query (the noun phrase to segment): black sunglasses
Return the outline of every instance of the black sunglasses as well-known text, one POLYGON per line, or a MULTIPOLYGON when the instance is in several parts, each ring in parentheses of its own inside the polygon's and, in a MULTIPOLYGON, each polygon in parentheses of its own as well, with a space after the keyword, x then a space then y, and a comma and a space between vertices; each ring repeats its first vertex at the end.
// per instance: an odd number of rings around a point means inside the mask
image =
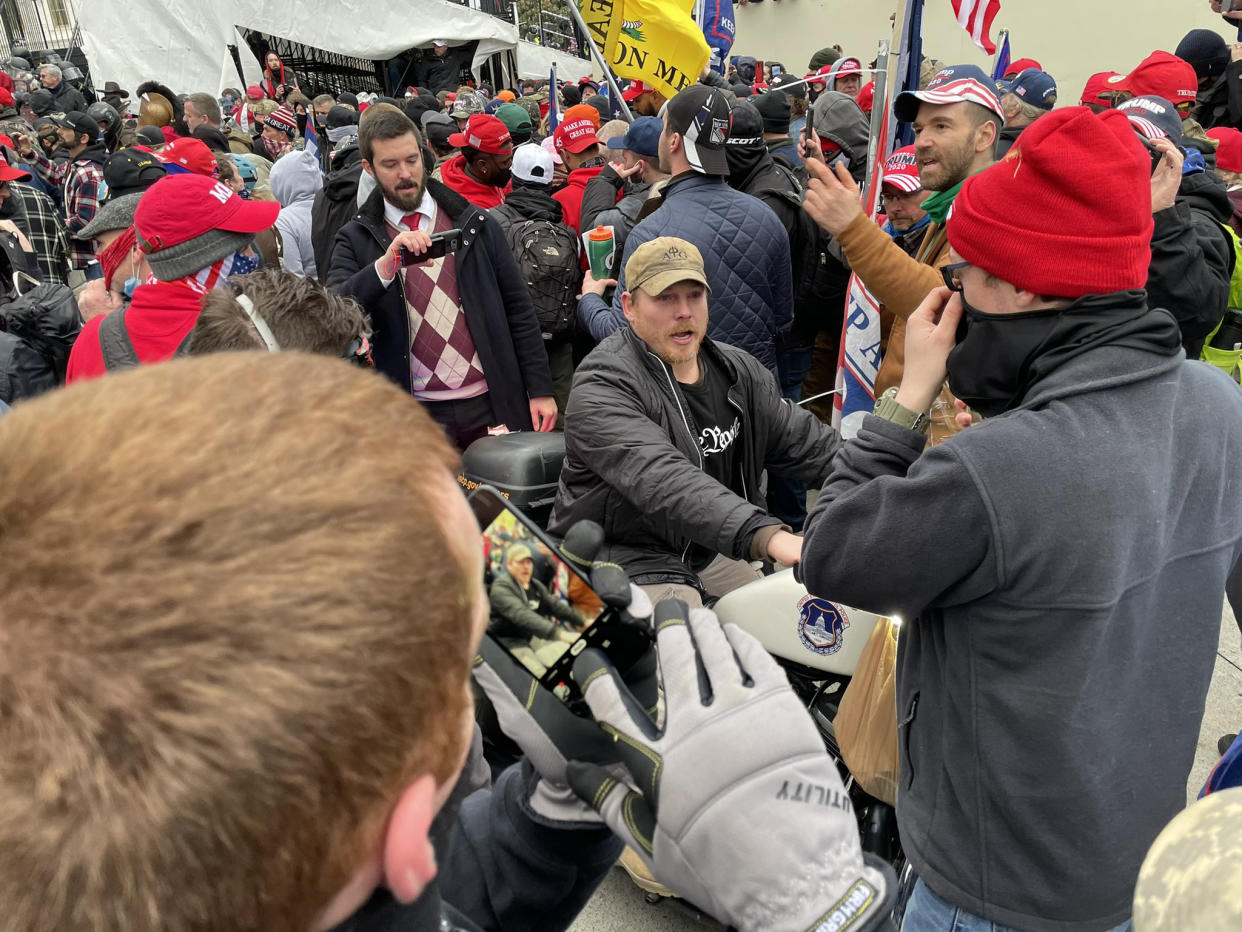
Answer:
POLYGON ((942 266, 940 270, 945 286, 955 293, 961 293, 963 289, 958 273, 963 269, 971 265, 969 262, 961 262, 942 266))

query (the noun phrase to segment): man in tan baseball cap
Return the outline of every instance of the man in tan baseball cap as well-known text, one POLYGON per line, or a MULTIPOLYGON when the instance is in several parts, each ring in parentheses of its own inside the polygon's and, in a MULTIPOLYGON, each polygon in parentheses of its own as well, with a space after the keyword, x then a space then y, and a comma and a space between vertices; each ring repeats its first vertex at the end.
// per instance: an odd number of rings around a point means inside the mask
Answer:
POLYGON ((635 248, 626 265, 622 310, 630 325, 604 339, 577 369, 566 415, 567 456, 549 530, 558 534, 585 517, 603 524, 607 532, 606 559, 623 566, 654 598, 675 597, 700 605, 702 593, 717 597, 757 577, 748 561, 767 560, 789 565, 799 562, 802 542, 767 511, 760 478, 766 468, 821 485, 840 442, 837 434, 804 409, 785 403, 770 370, 745 350, 707 338, 710 293, 700 249, 684 239, 662 236, 635 248))

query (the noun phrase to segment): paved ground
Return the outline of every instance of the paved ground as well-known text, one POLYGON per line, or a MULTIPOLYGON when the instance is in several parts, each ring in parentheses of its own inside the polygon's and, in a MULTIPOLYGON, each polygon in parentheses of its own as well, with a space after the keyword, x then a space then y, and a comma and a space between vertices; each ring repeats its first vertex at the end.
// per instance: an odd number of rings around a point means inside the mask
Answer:
MULTIPOLYGON (((697 921, 670 902, 653 906, 646 903, 642 892, 631 883, 622 870, 615 868, 571 928, 570 932, 695 932, 720 929, 719 925, 709 920, 697 921)), ((1242 653, 1239 628, 1226 604, 1215 672, 1209 696, 1194 769, 1188 784, 1188 801, 1194 799, 1218 758, 1217 741, 1222 734, 1236 732, 1242 722, 1242 653)))

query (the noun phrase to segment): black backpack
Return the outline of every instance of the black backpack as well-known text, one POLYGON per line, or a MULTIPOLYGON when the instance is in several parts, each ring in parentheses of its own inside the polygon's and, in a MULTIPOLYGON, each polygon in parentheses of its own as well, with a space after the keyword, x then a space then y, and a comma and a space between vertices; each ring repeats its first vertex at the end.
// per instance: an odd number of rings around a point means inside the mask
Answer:
POLYGON ((542 333, 553 336, 569 333, 575 326, 577 297, 582 278, 577 237, 566 225, 545 220, 524 220, 505 227, 510 247, 529 289, 542 333))
POLYGON ((82 322, 77 302, 71 289, 60 283, 44 283, 36 286, 0 308, 4 330, 23 340, 43 358, 54 373, 57 385, 64 383, 69 354, 81 330, 82 322))

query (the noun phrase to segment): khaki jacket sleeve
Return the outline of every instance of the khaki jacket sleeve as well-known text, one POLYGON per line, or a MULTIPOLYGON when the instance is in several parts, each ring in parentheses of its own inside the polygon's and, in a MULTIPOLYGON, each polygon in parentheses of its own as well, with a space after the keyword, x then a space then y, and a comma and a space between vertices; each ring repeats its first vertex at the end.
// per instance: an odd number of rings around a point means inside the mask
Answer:
MULTIPOLYGON (((838 240, 845 253, 849 265, 871 292, 901 322, 919 306, 931 291, 944 284, 937 268, 920 262, 909 255, 888 236, 875 222, 861 214, 838 235, 838 240)), ((927 233, 928 237, 934 236, 934 225, 927 233)))

